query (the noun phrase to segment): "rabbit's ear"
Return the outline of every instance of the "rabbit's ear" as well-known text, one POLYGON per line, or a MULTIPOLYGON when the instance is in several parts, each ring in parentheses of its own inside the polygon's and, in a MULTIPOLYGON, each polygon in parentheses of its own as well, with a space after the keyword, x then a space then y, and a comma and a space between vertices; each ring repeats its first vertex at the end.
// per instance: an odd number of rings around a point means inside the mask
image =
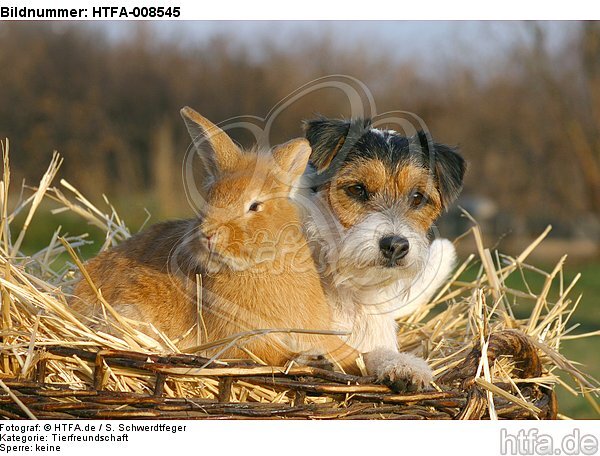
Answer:
POLYGON ((286 179, 286 184, 293 185, 301 177, 305 170, 311 153, 311 148, 309 142, 303 138, 298 138, 289 141, 276 147, 273 151, 273 156, 286 179))
POLYGON ((240 149, 225 132, 191 108, 186 106, 180 112, 182 116, 192 140, 194 147, 207 167, 209 172, 214 175, 233 170, 236 166, 241 155, 240 149))

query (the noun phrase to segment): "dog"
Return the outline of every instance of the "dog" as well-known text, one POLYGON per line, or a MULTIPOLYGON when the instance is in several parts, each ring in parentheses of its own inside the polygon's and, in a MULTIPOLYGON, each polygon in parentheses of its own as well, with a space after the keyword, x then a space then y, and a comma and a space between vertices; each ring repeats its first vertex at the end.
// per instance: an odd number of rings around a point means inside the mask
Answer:
POLYGON ((336 329, 351 333, 347 343, 363 354, 367 370, 394 389, 412 391, 426 387, 432 379, 432 371, 424 359, 400 351, 397 341, 397 318, 408 315, 430 300, 433 294, 450 275, 455 264, 456 254, 452 243, 445 239, 429 240, 433 222, 459 196, 467 164, 455 148, 433 142, 429 134, 422 131, 408 137, 391 130, 375 129, 369 119, 340 120, 321 117, 304 122, 305 135, 312 148, 309 165, 294 198, 303 210, 303 223, 328 301, 333 309, 336 329))

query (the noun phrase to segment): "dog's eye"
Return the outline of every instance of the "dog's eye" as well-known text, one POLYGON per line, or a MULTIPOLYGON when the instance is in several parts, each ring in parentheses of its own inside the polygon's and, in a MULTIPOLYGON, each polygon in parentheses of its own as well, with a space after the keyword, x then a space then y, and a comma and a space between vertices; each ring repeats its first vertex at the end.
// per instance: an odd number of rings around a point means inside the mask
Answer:
POLYGON ((413 208, 418 208, 425 204, 427 202, 427 198, 423 193, 416 191, 414 192, 413 192, 410 198, 410 206, 413 208))
POLYGON ((249 207, 248 212, 258 212, 261 210, 262 210, 263 203, 258 201, 254 201, 249 207))
POLYGON ((369 195, 366 189, 363 184, 352 184, 354 185, 347 186, 345 189, 346 193, 351 197, 356 199, 363 200, 363 201, 368 199, 369 195))

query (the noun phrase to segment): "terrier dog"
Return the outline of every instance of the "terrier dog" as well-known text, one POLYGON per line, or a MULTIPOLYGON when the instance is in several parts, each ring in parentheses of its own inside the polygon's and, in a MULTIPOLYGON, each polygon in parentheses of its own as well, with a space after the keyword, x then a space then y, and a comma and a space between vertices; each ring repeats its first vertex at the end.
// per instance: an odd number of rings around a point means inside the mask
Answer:
POLYGON ((348 344, 363 353, 367 370, 396 390, 415 390, 427 386, 432 379, 432 372, 425 360, 409 353, 399 352, 396 318, 410 314, 429 300, 453 270, 456 256, 452 243, 444 238, 430 242, 430 231, 435 220, 457 197, 461 189, 466 165, 464 159, 451 147, 433 142, 429 135, 422 131, 408 138, 391 130, 374 129, 369 119, 341 120, 319 118, 305 122, 305 134, 312 148, 311 163, 305 172, 303 184, 294 197, 304 211, 304 225, 328 300, 333 309, 336 328, 350 333, 348 344))

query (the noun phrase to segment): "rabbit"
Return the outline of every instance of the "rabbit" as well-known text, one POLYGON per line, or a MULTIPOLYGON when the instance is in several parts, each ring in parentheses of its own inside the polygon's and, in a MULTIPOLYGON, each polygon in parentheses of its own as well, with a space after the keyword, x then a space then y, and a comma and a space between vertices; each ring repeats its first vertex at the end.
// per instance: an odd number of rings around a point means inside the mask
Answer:
MULTIPOLYGON (((331 311, 324 294, 319 277, 303 232, 299 212, 289 196, 294 184, 302 176, 312 150, 306 140, 298 138, 276 147, 271 152, 242 151, 225 132, 189 107, 180 110, 198 153, 203 157, 210 176, 202 215, 197 218, 160 223, 86 262, 85 270, 102 297, 122 316, 150 324, 172 339, 178 339, 178 349, 189 349, 195 344, 199 329, 203 342, 224 339, 236 334, 260 329, 283 330, 241 340, 242 349, 235 346, 216 347, 204 353, 222 357, 248 357, 248 351, 269 365, 282 365, 291 360, 317 359, 322 355, 329 355, 335 365, 344 372, 361 375, 355 359, 360 354, 344 342, 343 335, 306 333, 332 329, 331 311), (202 324, 198 323, 196 276, 202 276, 202 324), (285 332, 291 329, 305 332, 285 332)), ((99 317, 104 311, 96 291, 84 277, 74 287, 71 305, 78 312, 99 317)))

